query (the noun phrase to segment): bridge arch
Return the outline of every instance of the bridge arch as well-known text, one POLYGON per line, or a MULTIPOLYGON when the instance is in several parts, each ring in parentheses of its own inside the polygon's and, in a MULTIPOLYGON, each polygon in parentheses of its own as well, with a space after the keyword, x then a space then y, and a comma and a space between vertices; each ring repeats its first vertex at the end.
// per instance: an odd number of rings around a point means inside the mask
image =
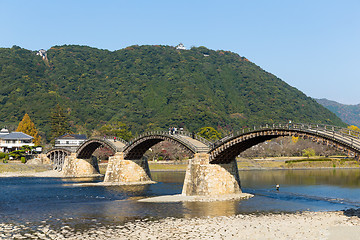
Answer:
POLYGON ((113 153, 114 154, 117 152, 121 151, 121 146, 117 146, 116 142, 112 142, 112 141, 108 139, 96 138, 91 138, 81 144, 76 151, 76 158, 83 159, 90 159, 95 150, 102 146, 109 148, 113 153))
POLYGON ((226 137, 221 140, 209 151, 210 157, 210 163, 228 163, 235 159, 240 153, 262 142, 275 138, 283 136, 298 136, 302 138, 307 138, 326 145, 333 146, 345 151, 346 150, 353 153, 356 158, 360 155, 360 141, 359 137, 352 135, 348 129, 342 129, 332 126, 320 125, 289 124, 291 125, 277 125, 261 127, 257 129, 243 131, 226 137))
POLYGON ((156 144, 163 141, 168 141, 174 143, 182 148, 186 151, 192 156, 198 152, 206 152, 210 149, 208 145, 210 145, 206 141, 202 141, 196 136, 191 136, 188 133, 170 134, 167 132, 162 132, 150 132, 143 134, 129 142, 129 145, 124 148, 124 159, 131 160, 141 159, 145 153, 149 149, 156 144))
POLYGON ((46 153, 47 158, 49 158, 54 170, 56 170, 61 171, 65 160, 65 157, 70 155, 72 152, 71 150, 64 148, 53 148, 46 153))

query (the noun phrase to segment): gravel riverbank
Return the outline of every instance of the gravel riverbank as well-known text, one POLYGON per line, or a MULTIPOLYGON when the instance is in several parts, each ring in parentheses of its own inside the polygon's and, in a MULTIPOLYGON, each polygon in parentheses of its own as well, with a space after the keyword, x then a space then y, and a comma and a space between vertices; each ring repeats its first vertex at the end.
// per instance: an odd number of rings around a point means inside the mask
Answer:
POLYGON ((140 239, 239 239, 343 239, 360 239, 360 225, 359 210, 350 210, 343 212, 309 212, 289 214, 271 214, 259 215, 251 214, 243 215, 202 218, 167 218, 153 221, 145 220, 138 220, 133 222, 129 222, 124 225, 94 227, 82 232, 77 232, 65 225, 58 230, 53 230, 45 223, 36 229, 32 228, 27 230, 27 226, 23 225, 17 226, 9 224, 0 224, 0 238, 3 239, 140 239))
POLYGON ((10 172, 6 172, 0 173, 0 177, 60 177, 58 178, 64 177, 62 172, 61 172, 54 170, 45 170, 47 171, 42 171, 38 172, 34 171, 24 171, 10 172))

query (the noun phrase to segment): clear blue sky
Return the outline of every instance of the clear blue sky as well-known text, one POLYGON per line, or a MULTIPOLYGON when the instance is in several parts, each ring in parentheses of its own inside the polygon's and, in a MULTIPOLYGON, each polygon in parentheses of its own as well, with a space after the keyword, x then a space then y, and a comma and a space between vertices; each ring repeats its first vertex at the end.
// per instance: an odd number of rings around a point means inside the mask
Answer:
POLYGON ((311 97, 329 99, 348 104, 360 104, 360 0, 303 0, 299 1, 285 0, 235 0, 231 1, 195 0, 172 1, 166 0, 134 0, 130 1, 114 0, 21 0, 0 0, 0 47, 9 47, 16 45, 30 50, 47 49, 54 45, 73 44, 86 45, 102 49, 117 50, 130 45, 159 44, 174 46, 181 42, 187 47, 196 46, 203 46, 216 50, 222 49, 235 52, 245 57, 311 97))

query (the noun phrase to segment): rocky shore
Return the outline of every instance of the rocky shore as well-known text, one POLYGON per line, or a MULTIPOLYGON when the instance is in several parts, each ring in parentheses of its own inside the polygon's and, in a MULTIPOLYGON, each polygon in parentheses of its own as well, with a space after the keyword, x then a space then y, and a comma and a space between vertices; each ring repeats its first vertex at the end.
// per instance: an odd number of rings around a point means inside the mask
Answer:
POLYGON ((148 202, 159 203, 180 202, 205 202, 224 201, 246 199, 252 198, 254 195, 246 193, 239 193, 237 194, 225 194, 221 195, 201 196, 186 196, 181 194, 173 195, 166 195, 155 197, 146 198, 138 200, 140 202, 148 202))
POLYGON ((146 219, 128 222, 123 225, 93 227, 84 231, 75 231, 65 224, 59 230, 53 230, 50 226, 45 223, 39 226, 35 229, 22 225, 18 226, 10 224, 0 224, 0 238, 3 239, 140 239, 179 239, 183 240, 188 239, 343 239, 360 239, 360 210, 348 210, 344 212, 308 212, 288 214, 264 214, 260 215, 252 214, 243 215, 200 218, 168 218, 152 221, 146 219))

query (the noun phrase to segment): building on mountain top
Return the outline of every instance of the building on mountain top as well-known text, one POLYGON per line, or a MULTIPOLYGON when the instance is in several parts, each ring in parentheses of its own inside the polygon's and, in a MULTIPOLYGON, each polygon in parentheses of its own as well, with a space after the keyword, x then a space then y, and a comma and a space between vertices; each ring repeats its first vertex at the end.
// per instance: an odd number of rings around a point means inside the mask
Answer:
POLYGON ((38 51, 36 55, 37 55, 41 56, 44 60, 47 59, 47 54, 46 50, 42 49, 38 51))
POLYGON ((186 47, 181 43, 177 45, 176 48, 178 50, 186 50, 186 47))

